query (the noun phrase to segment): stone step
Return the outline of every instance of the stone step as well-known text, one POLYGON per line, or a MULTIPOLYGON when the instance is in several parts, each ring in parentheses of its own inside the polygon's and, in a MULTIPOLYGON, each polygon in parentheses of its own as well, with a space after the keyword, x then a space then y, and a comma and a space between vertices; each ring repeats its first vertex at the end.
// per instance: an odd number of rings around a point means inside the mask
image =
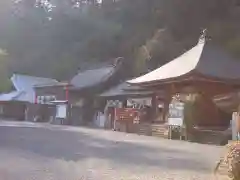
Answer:
POLYGON ((167 128, 163 125, 159 125, 143 124, 139 124, 138 127, 138 134, 143 135, 153 136, 157 137, 161 137, 166 138, 166 134, 167 128))
POLYGON ((138 127, 138 134, 143 135, 151 136, 151 129, 150 125, 146 124, 148 125, 142 124, 141 123, 138 127))
POLYGON ((223 180, 227 179, 225 180, 229 180, 228 173, 228 168, 226 164, 225 163, 221 163, 221 164, 216 172, 215 177, 216 175, 217 179, 223 180))

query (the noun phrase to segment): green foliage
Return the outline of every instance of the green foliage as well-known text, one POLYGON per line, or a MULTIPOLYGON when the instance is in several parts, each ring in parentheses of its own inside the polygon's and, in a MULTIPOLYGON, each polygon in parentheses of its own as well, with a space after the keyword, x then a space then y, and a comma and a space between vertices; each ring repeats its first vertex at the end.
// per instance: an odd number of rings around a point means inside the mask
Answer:
POLYGON ((228 152, 226 156, 225 160, 228 165, 228 169, 229 177, 233 180, 239 180, 240 178, 240 142, 235 142, 235 143, 228 145, 228 152))
POLYGON ((240 50, 239 52, 240 48, 240 36, 238 36, 234 38, 229 40, 227 44, 226 45, 226 46, 230 52, 238 57, 240 57, 240 50))
POLYGON ((47 15, 27 4, 31 1, 27 1, 17 8, 18 12, 16 16, 12 16, 12 7, 8 7, 10 3, 3 3, 0 7, 1 17, 0 46, 6 48, 10 55, 10 66, 13 71, 24 72, 35 75, 56 76, 55 78, 65 78, 70 76, 73 70, 72 67, 76 69, 81 66, 82 62, 95 60, 99 61, 103 61, 118 57, 123 57, 132 63, 134 74, 138 74, 145 70, 148 63, 155 67, 162 65, 190 47, 196 42, 202 28, 208 28, 210 35, 214 41, 233 53, 240 57, 239 52, 240 23, 239 20, 240 12, 239 7, 235 0, 209 0, 204 2, 196 0, 103 0, 101 6, 96 3, 90 3, 82 8, 78 9, 74 9, 66 5, 66 0, 59 0, 57 6, 51 14, 52 20, 48 20, 47 15), (159 29, 164 29, 164 32, 158 33, 159 29), (151 60, 147 61, 150 53, 151 60), (60 67, 62 63, 64 67, 60 67))
POLYGON ((0 93, 10 92, 8 91, 10 91, 12 86, 11 82, 8 77, 3 78, 5 77, 1 77, 0 80, 0 93))
POLYGON ((221 165, 225 164, 227 167, 228 176, 230 180, 239 180, 240 178, 240 141, 234 141, 234 142, 227 145, 227 150, 224 156, 218 163, 214 171, 215 175, 219 170, 221 165))
POLYGON ((11 87, 11 83, 8 76, 8 70, 9 72, 8 66, 7 55, 6 51, 5 51, 1 49, 0 50, 0 93, 3 92, 9 91, 11 87))

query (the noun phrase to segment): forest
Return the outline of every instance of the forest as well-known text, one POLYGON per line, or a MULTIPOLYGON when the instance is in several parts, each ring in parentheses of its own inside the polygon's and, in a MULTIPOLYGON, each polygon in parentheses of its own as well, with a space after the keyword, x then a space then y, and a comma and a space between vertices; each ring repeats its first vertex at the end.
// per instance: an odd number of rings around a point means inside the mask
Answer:
POLYGON ((240 3, 236 0, 104 0, 100 1, 94 0, 57 0, 59 1, 44 0, 18 0, 14 2, 7 0, 1 0, 0 5, 0 49, 0 74, 1 80, 0 91, 6 91, 11 87, 8 78, 13 72, 48 77, 52 77, 61 80, 67 80, 77 72, 82 69, 89 68, 94 64, 108 61, 118 57, 123 57, 129 65, 131 76, 136 76, 149 70, 159 67, 184 52, 196 43, 203 29, 207 29, 207 35, 212 41, 223 48, 234 56, 240 57, 240 3), (52 6, 48 6, 51 2, 52 6))

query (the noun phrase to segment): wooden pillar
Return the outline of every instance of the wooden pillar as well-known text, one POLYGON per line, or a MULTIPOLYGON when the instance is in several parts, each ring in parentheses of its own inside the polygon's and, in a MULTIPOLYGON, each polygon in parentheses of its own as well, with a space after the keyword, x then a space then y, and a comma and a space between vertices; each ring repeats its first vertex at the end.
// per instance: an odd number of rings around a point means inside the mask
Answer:
POLYGON ((167 122, 168 114, 169 110, 169 106, 171 102, 172 98, 170 94, 167 96, 166 97, 164 101, 163 116, 163 121, 166 122, 167 122))
POLYGON ((35 90, 34 104, 38 104, 39 102, 38 103, 38 98, 35 90))
POLYGON ((175 89, 174 84, 173 86, 172 84, 168 86, 165 90, 165 97, 164 102, 163 117, 163 121, 166 122, 167 122, 168 115, 169 111, 169 106, 172 100, 172 97, 175 92, 175 89))
POLYGON ((152 97, 152 113, 151 120, 155 120, 155 119, 157 116, 157 107, 158 109, 157 104, 157 97, 158 96, 154 95, 152 97))
POLYGON ((127 100, 123 100, 123 108, 127 108, 127 100))
POLYGON ((65 99, 68 103, 69 99, 69 87, 68 83, 65 87, 65 99))
POLYGON ((239 104, 237 115, 236 121, 237 133, 237 139, 239 142, 240 138, 240 106, 239 104))

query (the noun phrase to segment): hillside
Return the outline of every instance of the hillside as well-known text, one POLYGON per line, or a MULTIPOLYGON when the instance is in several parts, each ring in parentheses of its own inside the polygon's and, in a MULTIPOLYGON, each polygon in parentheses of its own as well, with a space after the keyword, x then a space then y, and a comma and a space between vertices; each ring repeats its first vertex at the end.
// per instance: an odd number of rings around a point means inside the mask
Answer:
POLYGON ((79 8, 73 8, 69 5, 67 0, 56 1, 57 6, 50 14, 45 12, 40 8, 34 8, 34 1, 28 0, 14 5, 10 2, 6 0, 0 2, 0 47, 7 50, 8 54, 7 61, 9 62, 1 65, 10 67, 7 73, 18 72, 61 79, 67 79, 73 75, 79 69, 90 66, 96 62, 107 61, 115 57, 124 57, 129 63, 130 67, 135 74, 139 74, 149 68, 153 68, 163 64, 180 54, 195 43, 202 29, 207 28, 212 41, 220 45, 234 55, 240 57, 240 23, 238 19, 240 16, 240 10, 238 1, 232 0, 117 0, 103 0, 101 5, 92 2, 79 8))

